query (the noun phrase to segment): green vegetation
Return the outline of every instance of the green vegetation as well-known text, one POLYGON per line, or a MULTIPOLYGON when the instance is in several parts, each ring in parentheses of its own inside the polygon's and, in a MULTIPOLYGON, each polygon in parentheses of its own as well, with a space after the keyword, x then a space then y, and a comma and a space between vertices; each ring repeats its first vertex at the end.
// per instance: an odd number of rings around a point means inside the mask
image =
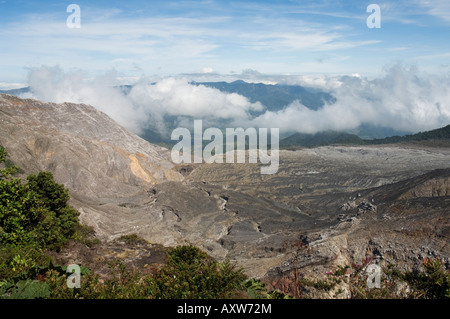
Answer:
POLYGON ((169 252, 166 266, 153 276, 152 295, 156 298, 188 298, 213 299, 227 297, 232 297, 236 294, 246 277, 240 269, 236 269, 228 260, 220 264, 204 252, 193 246, 192 245, 176 247, 169 252))
POLYGON ((10 282, 5 282, 0 288, 0 297, 7 299, 25 299, 48 298, 50 295, 50 287, 45 283, 38 280, 22 280, 14 284, 10 282))
POLYGON ((250 279, 245 282, 246 294, 249 298, 254 299, 292 299, 294 298, 290 296, 282 293, 275 289, 275 290, 269 292, 264 285, 260 280, 250 279))
POLYGON ((19 170, 7 158, 7 151, 0 145, 0 164, 4 168, 0 168, 0 296, 16 297, 41 296, 46 295, 47 290, 34 279, 49 270, 55 268, 49 256, 45 254, 45 250, 59 250, 69 239, 80 238, 87 229, 78 223, 78 212, 67 204, 69 197, 67 189, 55 182, 51 173, 41 172, 37 175, 29 175, 26 183, 12 175, 19 170))
POLYGON ((82 276, 81 288, 69 289, 66 284, 66 275, 60 275, 57 270, 49 271, 46 275, 46 282, 49 286, 51 292, 48 298, 65 299, 170 299, 206 299, 229 298, 282 298, 286 296, 276 291, 268 294, 261 283, 253 280, 247 280, 241 269, 238 269, 228 261, 218 262, 198 248, 191 245, 184 245, 173 248, 169 251, 166 264, 163 268, 152 273, 147 273, 129 268, 119 260, 110 263, 110 278, 103 281, 93 273, 87 273, 82 276))
POLYGON ((409 271, 402 273, 395 272, 395 275, 409 283, 411 287, 415 290, 419 297, 433 299, 437 299, 450 298, 450 272, 443 269, 442 262, 438 259, 429 259, 427 258, 422 261, 426 272, 409 271))
POLYGON ((118 238, 119 241, 122 241, 129 245, 134 245, 147 244, 148 242, 144 239, 140 237, 136 234, 131 234, 127 235, 124 235, 118 238))
POLYGON ((371 258, 367 258, 360 264, 355 264, 343 266, 339 266, 333 271, 327 272, 325 279, 315 280, 307 279, 301 276, 296 282, 296 291, 304 293, 298 293, 296 297, 301 298, 310 298, 311 288, 323 293, 327 293, 334 298, 341 297, 345 287, 348 297, 352 299, 396 299, 400 298, 417 299, 446 299, 450 298, 450 272, 445 269, 440 259, 423 259, 423 271, 399 271, 394 264, 386 267, 380 267, 380 287, 376 288, 369 288, 367 282, 368 276, 367 269, 371 262, 371 258))
POLYGON ((450 139, 450 125, 445 126, 445 127, 437 129, 424 132, 420 132, 416 134, 401 136, 395 136, 389 137, 382 139, 366 140, 367 143, 372 144, 388 144, 392 143, 411 142, 416 142, 434 140, 450 139))
MULTIPOLYGON (((47 172, 41 172, 37 175, 29 175, 27 184, 18 179, 11 176, 16 170, 15 166, 9 167, 5 166, 0 172, 0 243, 4 248, 10 247, 19 248, 28 247, 32 250, 57 249, 75 235, 78 224, 78 212, 66 204, 69 198, 67 189, 55 182, 51 173, 47 172)), ((4 148, 0 146, 0 163, 4 162, 7 154, 4 148)))

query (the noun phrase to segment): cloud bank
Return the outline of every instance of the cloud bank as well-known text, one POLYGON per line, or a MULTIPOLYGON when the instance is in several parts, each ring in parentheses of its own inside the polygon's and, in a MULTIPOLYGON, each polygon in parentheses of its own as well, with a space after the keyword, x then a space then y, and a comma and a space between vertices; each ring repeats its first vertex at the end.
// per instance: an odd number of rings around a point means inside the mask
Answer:
POLYGON ((128 94, 124 94, 117 80, 117 74, 113 72, 91 79, 86 78, 87 74, 82 71, 65 72, 59 67, 42 66, 29 72, 28 82, 31 92, 31 97, 50 102, 61 103, 66 102, 90 104, 108 115, 124 127, 137 134, 141 133, 151 126, 163 133, 171 133, 165 131, 162 123, 165 116, 173 116, 178 122, 187 117, 217 120, 232 120, 236 119, 245 120, 250 120, 249 111, 262 111, 264 106, 260 103, 251 103, 246 97, 233 93, 224 93, 216 89, 200 85, 193 85, 185 78, 177 78, 171 77, 162 79, 155 83, 151 83, 148 79, 142 78, 133 86, 128 94))
POLYGON ((336 98, 336 103, 326 103, 322 109, 313 111, 296 101, 279 112, 267 112, 252 121, 257 126, 265 126, 270 125, 293 131, 305 133, 314 133, 326 130, 346 130, 353 129, 364 123, 380 126, 390 127, 396 130, 414 132, 432 129, 450 124, 450 74, 436 75, 421 74, 414 66, 407 67, 397 64, 386 69, 383 77, 372 79, 368 79, 358 75, 344 76, 338 78, 328 77, 298 78, 303 85, 310 83, 331 92, 336 98))
MULTIPOLYGON (((213 88, 191 84, 189 77, 168 77, 153 81, 143 78, 136 82, 126 95, 119 87, 118 76, 114 71, 95 78, 90 78, 82 71, 65 72, 61 68, 44 66, 30 71, 28 79, 32 97, 46 101, 59 103, 69 102, 90 104, 107 114, 120 124, 136 134, 140 134, 147 129, 157 130, 169 136, 165 122, 169 116, 171 125, 189 127, 187 119, 202 119, 211 127, 223 125, 225 120, 228 127, 257 127, 280 128, 280 132, 314 133, 327 130, 349 130, 365 124, 387 127, 402 131, 416 132, 444 126, 450 123, 450 74, 432 75, 422 73, 414 67, 397 64, 386 69, 382 77, 370 79, 355 74, 350 76, 307 75, 301 76, 268 76, 251 71, 252 82, 297 84, 322 89, 336 97, 336 103, 326 103, 320 110, 311 110, 297 101, 285 106, 281 111, 270 111, 260 103, 251 103, 246 97, 233 93, 225 93, 213 88), (259 111, 261 115, 252 118, 252 111, 259 111)), ((248 70, 241 75, 244 79, 249 74, 248 70)))

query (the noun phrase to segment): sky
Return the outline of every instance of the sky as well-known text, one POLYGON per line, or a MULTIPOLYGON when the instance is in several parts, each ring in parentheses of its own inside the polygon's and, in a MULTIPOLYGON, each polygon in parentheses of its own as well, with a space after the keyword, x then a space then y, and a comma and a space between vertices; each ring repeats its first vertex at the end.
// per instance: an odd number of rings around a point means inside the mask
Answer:
POLYGON ((219 119, 235 118, 236 124, 262 126, 277 125, 291 130, 311 133, 327 129, 352 129, 366 122, 412 132, 450 124, 450 0, 353 1, 349 0, 233 1, 201 0, 172 1, 168 0, 134 1, 60 1, 0 0, 0 89, 31 86, 33 97, 53 102, 79 102, 92 104, 134 132, 142 132, 150 119, 161 119, 164 115, 197 116, 203 115, 219 119), (279 112, 266 112, 256 119, 249 116, 251 110, 264 110, 265 105, 255 105, 241 96, 226 94, 213 89, 189 85, 190 80, 208 81, 221 80, 231 81, 237 79, 253 82, 296 84, 319 88, 337 96, 337 103, 327 104, 320 111, 311 111, 296 101, 279 112), (379 7, 379 27, 369 28, 368 19, 372 21, 374 11, 366 11, 371 3, 379 7), (136 84, 129 96, 125 97, 111 88, 119 84, 136 84), (72 3, 79 8, 79 20, 73 18, 76 11, 67 9, 72 3))
POLYGON ((246 70, 254 70, 266 74, 306 74, 310 73, 347 74, 357 73, 369 76, 380 74, 385 66, 399 61, 420 66, 424 70, 434 72, 449 68, 450 52, 450 0, 353 1, 346 0, 292 1, 166 1, 153 0, 149 1, 42 1, 0 0, 0 82, 25 82, 29 69, 47 65, 57 65, 67 70, 76 69, 88 70, 93 75, 112 70, 125 79, 142 76, 202 73, 239 74, 246 70), (365 11, 372 2, 380 6, 381 28, 367 28, 367 18, 373 13, 365 11), (77 4, 80 9, 80 28, 69 28, 66 21, 73 12, 66 12, 69 4, 77 4))

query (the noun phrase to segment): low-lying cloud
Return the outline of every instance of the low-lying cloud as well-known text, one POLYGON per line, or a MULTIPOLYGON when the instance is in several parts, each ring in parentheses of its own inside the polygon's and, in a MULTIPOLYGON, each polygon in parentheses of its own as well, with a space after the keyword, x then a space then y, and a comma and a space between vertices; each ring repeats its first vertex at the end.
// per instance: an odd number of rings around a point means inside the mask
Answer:
POLYGON ((92 79, 86 79, 86 74, 81 71, 76 71, 67 73, 58 67, 50 67, 44 66, 29 72, 28 81, 32 97, 46 101, 58 103, 67 102, 90 104, 111 117, 126 128, 137 134, 141 133, 150 125, 154 125, 156 130, 165 131, 161 124, 165 115, 173 116, 182 118, 187 117, 232 120, 238 118, 242 120, 250 120, 249 112, 253 110, 262 111, 263 107, 261 103, 251 103, 246 97, 233 93, 224 93, 219 90, 201 85, 191 85, 187 79, 170 77, 162 79, 155 83, 150 83, 146 79, 142 79, 133 86, 127 95, 120 88, 114 72, 92 79))
POLYGON ((107 114, 116 121, 131 131, 136 133, 140 133, 142 128, 145 124, 147 115, 146 110, 134 104, 117 88, 115 79, 117 75, 113 72, 93 79, 86 80, 87 74, 80 70, 66 73, 59 67, 52 67, 44 66, 30 71, 28 77, 28 84, 30 88, 32 97, 49 102, 60 103, 67 102, 88 104, 94 106, 99 110, 107 114))
POLYGON ((395 65, 386 69, 382 77, 370 79, 357 75, 345 76, 269 76, 253 73, 252 83, 258 81, 254 77, 259 77, 261 82, 295 83, 318 88, 330 93, 336 98, 336 103, 327 103, 318 110, 310 110, 297 100, 278 111, 270 111, 260 103, 252 103, 246 97, 233 93, 227 93, 201 85, 194 85, 189 78, 166 77, 155 82, 143 78, 136 82, 127 95, 120 89, 117 74, 113 72, 91 79, 82 71, 65 72, 61 68, 44 66, 30 71, 28 79, 32 97, 46 101, 59 103, 68 102, 91 104, 108 115, 132 132, 139 134, 150 128, 164 133, 169 136, 163 120, 169 115, 176 126, 187 125, 186 119, 192 118, 207 120, 208 125, 221 127, 218 123, 225 121, 235 127, 255 127, 280 128, 281 132, 292 132, 313 133, 328 130, 347 130, 356 128, 364 123, 392 128, 396 130, 415 132, 444 126, 450 123, 450 74, 433 75, 423 74, 413 67, 395 65), (261 115, 252 118, 252 111, 258 111, 261 115))
POLYGON ((130 100, 135 105, 164 114, 175 116, 189 116, 199 118, 204 118, 231 119, 235 118, 248 119, 250 110, 262 111, 263 107, 261 103, 252 103, 244 96, 233 93, 224 93, 219 90, 201 85, 196 85, 190 84, 187 79, 166 78, 154 84, 150 84, 142 82, 134 85, 128 96, 130 100))
MULTIPOLYGON (((450 123, 450 75, 430 75, 422 74, 414 67, 406 67, 399 64, 386 69, 384 77, 369 79, 356 75, 333 78, 322 78, 322 88, 331 92, 336 99, 336 103, 326 103, 322 109, 315 111, 309 109, 297 101, 289 105, 285 109, 275 112, 267 112, 252 121, 259 126, 273 125, 285 129, 305 133, 314 133, 326 130, 346 130, 353 129, 364 123, 379 126, 390 127, 397 130, 415 132, 444 126, 450 123)), ((301 78, 304 82, 309 79, 301 78)), ((314 83, 315 79, 310 79, 314 83)))

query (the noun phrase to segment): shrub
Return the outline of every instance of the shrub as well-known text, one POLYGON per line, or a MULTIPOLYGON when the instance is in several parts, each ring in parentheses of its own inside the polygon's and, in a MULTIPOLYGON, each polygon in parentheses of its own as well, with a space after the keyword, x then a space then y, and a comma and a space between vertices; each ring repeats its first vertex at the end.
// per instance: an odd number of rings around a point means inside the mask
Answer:
POLYGON ((29 175, 27 179, 30 191, 36 193, 38 198, 44 206, 43 214, 41 215, 41 219, 37 221, 36 230, 41 236, 39 236, 43 246, 52 249, 56 249, 60 247, 71 238, 75 235, 78 223, 78 219, 79 213, 67 204, 69 197, 68 190, 64 186, 59 184, 54 181, 52 173, 48 172, 41 172, 37 175, 29 175))
POLYGON ((9 283, 5 283, 2 285, 0 285, 0 299, 24 299, 47 298, 50 296, 50 288, 48 284, 44 282, 37 280, 33 280, 29 279, 27 280, 21 280, 15 284, 9 283))
POLYGON ((198 248, 191 245, 184 245, 172 249, 168 254, 167 265, 154 275, 153 282, 150 293, 156 298, 171 299, 181 299, 185 298, 194 299, 213 299, 234 296, 237 292, 246 278, 241 269, 237 269, 227 259, 224 263, 219 263, 198 248))
MULTIPOLYGON (((29 175, 25 184, 19 179, 11 176, 16 167, 6 167, 0 170, 0 244, 5 245, 22 246, 33 245, 45 249, 56 249, 62 246, 66 241, 74 236, 78 225, 78 212, 67 204, 69 197, 68 190, 54 181, 53 176, 50 172, 41 172, 37 175, 29 175)), ((0 146, 0 164, 6 161, 7 153, 5 149, 0 146)))
POLYGON ((249 298, 254 299, 293 299, 290 296, 283 294, 277 290, 275 290, 268 292, 263 283, 259 280, 254 279, 250 279, 245 282, 246 293, 249 298))
POLYGON ((433 299, 439 299, 450 298, 450 272, 445 270, 440 259, 433 259, 425 258, 423 261, 423 265, 425 270, 424 272, 414 271, 410 271, 403 273, 398 273, 398 277, 404 280, 414 289, 419 292, 419 296, 422 298, 433 299))
MULTIPOLYGON (((337 284, 344 283, 348 289, 349 295, 348 297, 352 299, 379 299, 410 298, 419 299, 423 298, 432 299, 439 299, 450 298, 450 272, 445 270, 440 259, 424 259, 423 263, 424 271, 401 271, 397 269, 395 265, 390 265, 380 268, 380 288, 369 288, 367 282, 368 277, 367 268, 371 262, 371 258, 367 258, 359 264, 354 264, 343 266, 339 265, 335 271, 328 271, 325 279, 314 279, 298 278, 297 285, 301 287, 311 287, 319 291, 334 294, 335 297, 342 292, 341 287, 337 284)), ((306 294, 303 298, 308 298, 306 294)))
MULTIPOLYGON (((41 172, 37 175, 29 175, 26 183, 20 179, 12 177, 17 168, 6 163, 0 172, 0 279, 25 278, 43 266, 42 259, 47 263, 49 258, 42 252, 47 249, 57 250, 70 239, 76 237, 77 230, 81 227, 78 221, 78 212, 67 204, 69 199, 68 190, 54 181, 52 173, 46 172, 41 172)), ((7 151, 0 145, 0 165, 6 161, 7 151)))
POLYGON ((118 238, 119 241, 124 241, 126 244, 134 246, 135 245, 141 245, 149 243, 144 239, 140 237, 136 234, 130 234, 128 235, 124 235, 118 238))
POLYGON ((74 236, 78 222, 78 212, 67 204, 68 198, 68 191, 61 185, 55 182, 51 173, 47 172, 42 172, 37 175, 30 175, 28 178, 28 183, 24 183, 19 179, 10 177, 8 170, 10 169, 4 168, 0 174, 0 243, 4 245, 36 245, 42 248, 57 249, 74 236))
POLYGON ((82 275, 81 289, 68 289, 66 283, 67 274, 60 275, 54 271, 47 273, 47 282, 51 290, 51 298, 59 299, 64 298, 109 299, 140 299, 145 298, 164 299, 181 298, 198 299, 227 298, 236 296, 241 290, 245 289, 244 282, 246 278, 241 271, 236 269, 229 261, 219 263, 198 248, 191 246, 180 246, 170 250, 166 266, 154 274, 145 273, 128 267, 118 259, 110 263, 110 277, 102 282, 94 272, 82 275))
POLYGON ((260 281, 250 279, 249 281, 243 273, 228 261, 220 263, 196 247, 190 246, 179 246, 171 250, 168 255, 167 263, 161 270, 154 273, 143 272, 129 267, 119 259, 110 263, 110 276, 106 279, 102 279, 96 274, 85 267, 81 267, 81 287, 72 289, 67 286, 68 274, 60 267, 49 267, 44 276, 40 276, 48 287, 50 292, 47 298, 58 299, 132 299, 207 298, 260 298, 279 299, 288 297, 277 291, 268 292, 260 281))
POLYGON ((73 236, 74 240, 75 240, 82 243, 88 247, 92 247, 97 246, 100 244, 100 240, 95 236, 96 234, 94 228, 91 226, 89 226, 78 224, 75 227, 75 233, 73 236))

